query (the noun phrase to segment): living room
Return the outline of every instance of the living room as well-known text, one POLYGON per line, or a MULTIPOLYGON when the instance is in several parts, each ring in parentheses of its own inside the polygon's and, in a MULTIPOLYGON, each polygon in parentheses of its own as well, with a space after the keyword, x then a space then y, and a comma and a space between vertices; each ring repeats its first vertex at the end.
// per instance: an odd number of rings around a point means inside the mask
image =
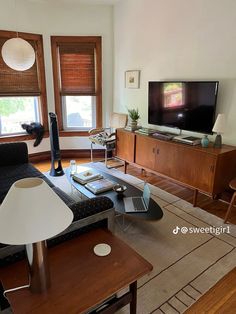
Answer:
MULTIPOLYGON (((208 132, 209 148, 195 147, 206 156, 196 165, 196 151, 191 155, 195 176, 205 172, 204 162, 214 156, 217 166, 221 160, 223 165, 211 180, 220 182, 211 190, 198 183, 183 179, 182 169, 178 179, 172 174, 162 176, 159 171, 153 171, 152 166, 126 160, 125 167, 107 169, 102 162, 93 162, 105 178, 110 175, 124 181, 128 192, 141 193, 147 181, 153 199, 160 209, 153 211, 156 220, 134 219, 131 213, 125 216, 116 209, 120 201, 116 202, 117 195, 112 196, 115 212, 115 234, 153 265, 153 270, 138 281, 137 313, 235 313, 235 254, 236 214, 233 207, 228 218, 228 223, 224 223, 226 213, 236 187, 228 187, 234 176, 236 167, 235 150, 236 143, 234 118, 236 114, 234 103, 236 99, 235 87, 236 83, 234 61, 236 47, 234 30, 236 5, 233 0, 181 1, 167 0, 62 0, 58 1, 36 0, 3 0, 0 4, 1 31, 10 31, 16 38, 16 32, 42 36, 36 38, 40 43, 43 55, 37 55, 37 64, 44 64, 40 69, 40 90, 36 96, 40 98, 39 111, 42 117, 39 121, 45 129, 41 142, 35 147, 35 135, 26 133, 21 127, 21 119, 18 131, 12 131, 8 123, 13 123, 2 102, 7 93, 0 87, 0 115, 2 119, 0 143, 13 142, 26 142, 29 158, 35 168, 30 170, 36 177, 36 168, 47 176, 52 188, 66 203, 76 216, 76 210, 93 206, 96 210, 87 216, 87 223, 94 223, 94 214, 107 219, 111 231, 112 204, 106 199, 105 211, 101 209, 104 199, 91 204, 74 205, 67 196, 79 197, 74 183, 68 180, 70 160, 76 160, 77 167, 89 163, 91 142, 89 138, 88 127, 74 129, 64 124, 65 118, 62 99, 66 94, 57 83, 58 57, 53 47, 58 46, 60 51, 65 51, 65 39, 71 43, 76 41, 75 37, 84 37, 95 45, 96 52, 101 51, 100 56, 96 55, 94 68, 101 79, 96 81, 96 91, 93 95, 96 99, 95 111, 91 103, 91 127, 110 127, 110 117, 112 113, 128 114, 128 109, 138 109, 139 117, 138 124, 145 128, 179 134, 179 129, 149 123, 149 82, 219 82, 214 121, 220 113, 224 115, 225 125, 222 134, 223 148, 213 148, 216 133, 208 132), (49 112, 56 112, 58 121, 60 150, 65 176, 54 177, 49 175, 51 156, 49 112), (138 76, 136 88, 127 86, 127 75, 130 70, 138 76), (193 227, 209 229, 194 235, 193 227), (180 234, 179 226, 188 228, 188 234, 180 234)), ((24 155, 23 163, 28 165, 25 147, 15 147, 15 157, 11 157, 12 151, 1 150, 1 167, 12 158, 16 158, 17 153, 24 155)), ((182 134, 202 139, 206 132, 195 132, 184 129, 182 134)), ((97 161, 103 159, 104 149, 95 145, 94 155, 97 161)), ((153 161, 144 149, 140 156, 149 163, 153 161)), ((178 157, 186 167, 192 162, 185 157, 178 157)), ((122 131, 136 138, 135 147, 140 135, 129 131, 122 131)), ((0 85, 4 85, 4 76, 0 74, 0 85)), ((129 141, 122 148, 128 150, 131 146, 129 141)), ((170 148, 165 158, 170 163, 170 148)), ((82 198, 91 197, 87 192, 83 192, 82 198)), ((1 173, 10 177, 10 171, 1 173)), ((186 150, 195 149, 188 144, 186 150)), ((15 288, 7 283, 7 289, 15 288)), ((78 215, 77 221, 85 217, 78 215)), ((85 227, 78 223, 76 228, 85 227)), ((170 143, 162 140, 164 146, 170 143)), ((69 90, 68 95, 75 95, 69 90)), ((35 37, 27 37, 29 41, 35 37)), ((12 91, 11 96, 17 95, 12 91)))

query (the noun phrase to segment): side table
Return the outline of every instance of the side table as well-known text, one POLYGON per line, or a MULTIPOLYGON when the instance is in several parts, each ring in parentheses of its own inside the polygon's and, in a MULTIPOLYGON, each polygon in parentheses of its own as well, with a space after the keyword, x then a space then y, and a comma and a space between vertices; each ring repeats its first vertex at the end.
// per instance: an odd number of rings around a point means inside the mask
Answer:
MULTIPOLYGON (((104 301, 109 300, 106 307, 103 307, 95 313, 113 313, 124 306, 130 303, 130 313, 136 313, 137 289, 137 280, 152 270, 152 265, 120 239, 113 235, 110 231, 102 229, 97 229, 49 249, 49 262, 51 273, 51 286, 47 292, 40 294, 33 294, 27 289, 20 290, 6 294, 12 309, 15 314, 29 313, 33 314, 50 313, 62 314, 67 313, 73 314, 86 313, 101 305, 104 301), (99 257, 94 254, 93 247, 99 243, 106 243, 110 245, 112 249, 110 254, 105 257, 99 257), (129 286, 129 291, 120 297, 113 297, 118 292, 129 286)), ((28 280, 27 275, 27 266, 25 260, 4 268, 0 270, 0 276, 4 289, 8 289, 26 284, 28 280)))

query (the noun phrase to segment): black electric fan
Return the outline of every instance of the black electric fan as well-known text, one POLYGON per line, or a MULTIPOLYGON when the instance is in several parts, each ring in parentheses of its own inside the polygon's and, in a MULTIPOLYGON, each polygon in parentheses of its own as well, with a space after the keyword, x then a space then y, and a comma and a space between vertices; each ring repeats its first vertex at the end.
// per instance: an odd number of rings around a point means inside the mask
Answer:
POLYGON ((49 114, 50 120, 50 134, 51 154, 51 166, 50 175, 53 176, 60 176, 64 175, 64 172, 61 163, 61 158, 59 142, 58 125, 57 121, 57 117, 55 113, 50 112, 49 114))

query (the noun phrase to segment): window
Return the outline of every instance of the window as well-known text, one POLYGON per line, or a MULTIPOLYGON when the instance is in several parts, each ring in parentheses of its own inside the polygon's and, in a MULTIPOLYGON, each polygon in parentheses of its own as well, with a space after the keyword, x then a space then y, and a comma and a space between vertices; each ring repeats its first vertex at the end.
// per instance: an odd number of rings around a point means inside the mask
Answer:
MULTIPOLYGON (((25 123, 38 122, 44 124, 46 131, 48 127, 45 78, 42 40, 42 36, 40 35, 24 33, 19 33, 18 36, 28 41, 33 47, 36 53, 36 62, 31 68, 25 71, 16 71, 8 67, 4 62, 0 52, 0 137, 20 135, 26 135, 26 131, 22 129, 21 124, 25 123)), ((4 31, 0 31, 0 51, 5 41, 16 36, 16 32, 4 31)))
POLYGON ((52 50, 53 68, 56 111, 58 118, 58 122, 60 131, 65 131, 63 135, 71 135, 70 130, 76 135, 76 131, 83 132, 95 127, 101 127, 102 104, 101 99, 102 94, 101 87, 101 37, 96 37, 72 36, 67 37, 63 36, 51 36, 52 50))
POLYGON ((9 135, 13 134, 24 133, 24 131, 21 126, 22 123, 40 122, 39 107, 39 101, 38 97, 34 97, 28 96, 30 97, 0 97, 0 135, 9 135))
POLYGON ((65 129, 73 129, 83 130, 90 129, 96 126, 96 102, 94 96, 63 96, 63 118, 65 129))

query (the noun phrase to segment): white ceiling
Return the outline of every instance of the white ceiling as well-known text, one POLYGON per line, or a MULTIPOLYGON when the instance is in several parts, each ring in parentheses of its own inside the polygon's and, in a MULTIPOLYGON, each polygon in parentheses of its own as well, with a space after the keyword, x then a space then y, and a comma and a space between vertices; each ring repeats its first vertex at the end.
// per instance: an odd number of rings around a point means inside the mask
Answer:
POLYGON ((121 0, 27 0, 31 2, 46 3, 61 4, 59 3, 68 4, 87 4, 92 5, 90 4, 99 5, 103 4, 108 5, 113 5, 121 0))

